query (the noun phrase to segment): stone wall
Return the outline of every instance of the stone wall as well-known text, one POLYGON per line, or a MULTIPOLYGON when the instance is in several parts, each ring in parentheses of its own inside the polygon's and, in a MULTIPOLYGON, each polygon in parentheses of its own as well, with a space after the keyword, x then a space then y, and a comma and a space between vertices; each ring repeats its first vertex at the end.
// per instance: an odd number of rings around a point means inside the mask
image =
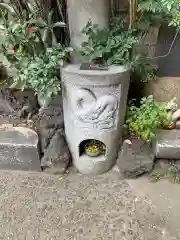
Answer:
POLYGON ((33 91, 31 90, 26 90, 22 91, 17 89, 1 88, 0 89, 0 114, 4 116, 5 115, 9 116, 8 115, 10 114, 19 117, 24 117, 28 115, 29 113, 32 114, 36 113, 38 110, 38 103, 33 91))
POLYGON ((63 114, 62 97, 60 93, 59 95, 52 99, 52 101, 45 107, 40 109, 39 114, 39 130, 41 149, 42 156, 41 161, 41 165, 44 171, 47 172, 55 174, 60 174, 65 172, 71 160, 70 152, 69 151, 65 136, 64 129, 64 121, 63 114))
POLYGON ((33 128, 35 128, 39 136, 40 149, 41 165, 44 171, 56 174, 64 173, 66 170, 71 160, 70 153, 66 141, 64 131, 64 124, 62 102, 61 94, 54 98, 52 100, 47 107, 39 108, 38 100, 33 91, 29 90, 22 91, 14 89, 2 88, 0 90, 0 99, 1 97, 0 106, 0 125, 4 123, 11 123, 17 126, 29 126, 26 122, 31 121, 33 124, 33 128))

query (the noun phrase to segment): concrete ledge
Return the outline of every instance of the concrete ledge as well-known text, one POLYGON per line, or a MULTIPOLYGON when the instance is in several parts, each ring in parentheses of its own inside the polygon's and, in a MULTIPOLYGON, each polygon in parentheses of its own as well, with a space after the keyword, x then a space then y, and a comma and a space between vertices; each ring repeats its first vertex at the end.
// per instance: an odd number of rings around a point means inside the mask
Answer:
POLYGON ((156 158, 169 159, 180 159, 180 130, 158 130, 156 136, 153 141, 153 147, 155 152, 156 158))
POLYGON ((0 169, 24 170, 39 171, 41 171, 39 156, 38 145, 38 136, 36 132, 31 129, 30 129, 23 127, 14 127, 10 126, 6 125, 8 126, 1 126, 0 129, 0 169))

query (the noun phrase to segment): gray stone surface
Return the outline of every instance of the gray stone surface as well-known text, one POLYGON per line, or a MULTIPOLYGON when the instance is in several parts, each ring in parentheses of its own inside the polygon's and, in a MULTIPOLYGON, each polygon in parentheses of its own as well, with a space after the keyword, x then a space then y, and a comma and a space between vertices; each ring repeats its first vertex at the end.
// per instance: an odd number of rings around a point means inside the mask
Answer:
POLYGON ((172 162, 172 166, 174 166, 180 173, 180 160, 177 160, 172 162))
POLYGON ((44 152, 47 148, 50 143, 50 142, 56 131, 56 129, 54 128, 40 128, 40 140, 41 150, 43 154, 44 152))
POLYGON ((126 104, 129 85, 129 72, 124 66, 110 66, 108 71, 92 70, 80 70, 80 65, 71 64, 61 70, 62 77, 63 99, 64 118, 66 138, 72 155, 74 166, 82 173, 87 174, 102 173, 109 170, 116 161, 122 136, 122 126, 124 122, 124 117, 126 108, 126 104), (81 153, 82 146, 84 140, 88 140, 92 139, 100 141, 105 145, 106 149, 104 156, 104 158, 98 157, 87 158, 85 154, 81 153))
POLYGON ((24 170, 28 170, 41 171, 39 156, 38 145, 38 137, 36 133, 32 130, 27 128, 21 127, 11 127, 3 125, 4 126, 0 128, 0 168, 3 169, 24 170))
MULTIPOLYGON (((17 173, 7 172, 0 172, 0 239, 17 240, 98 240, 173 240, 180 239, 172 230, 167 222, 174 219, 167 214, 165 219, 165 217, 159 213, 158 209, 152 207, 150 202, 142 200, 134 194, 125 180, 119 180, 118 174, 113 172, 99 176, 89 178, 89 177, 76 174, 72 174, 62 177, 36 173, 17 173)), ((177 200, 179 191, 175 191, 177 200)), ((179 225, 178 217, 176 221, 178 227, 179 225)), ((146 190, 147 182, 143 189, 146 190)), ((174 185, 170 187, 172 189, 174 185)))
POLYGON ((47 106, 42 107, 39 112, 40 124, 39 128, 40 136, 40 141, 42 157, 41 160, 41 166, 43 167, 43 171, 54 174, 61 174, 65 172, 70 162, 71 158, 67 143, 64 136, 64 120, 63 115, 62 98, 61 94, 59 94, 52 99, 47 106))
POLYGON ((63 111, 62 104, 62 97, 61 95, 57 95, 47 106, 42 108, 39 113, 40 121, 40 128, 51 128, 60 129, 64 127, 63 111))
POLYGON ((156 157, 156 158, 169 159, 180 159, 180 131, 178 130, 159 130, 156 134, 156 135, 153 141, 153 146, 156 157))
POLYGON ((70 163, 71 159, 70 153, 64 136, 64 131, 62 130, 57 130, 55 133, 55 134, 51 140, 50 143, 44 153, 44 155, 42 159, 41 160, 41 166, 42 166, 44 171, 50 173, 57 174, 61 174, 65 172, 70 163))
MULTIPOLYGON (((132 191, 137 197, 137 199, 144 201, 144 203, 150 207, 150 212, 154 212, 154 216, 155 218, 161 215, 162 225, 162 237, 167 240, 170 239, 180 240, 180 228, 179 223, 180 217, 179 213, 180 203, 180 188, 179 184, 175 184, 168 180, 165 180, 162 178, 156 183, 150 181, 147 176, 143 176, 135 180, 129 180, 127 181, 131 187, 132 191)), ((158 219, 154 219, 154 222, 151 227, 159 231, 159 223, 158 219)), ((147 214, 147 221, 152 218, 147 214)), ((159 240, 160 236, 156 236, 153 238, 159 240)))
POLYGON ((38 110, 38 104, 36 96, 35 96, 33 91, 31 90, 26 89, 23 91, 16 89, 0 88, 0 96, 1 100, 0 105, 0 113, 3 114, 7 115, 9 113, 13 114, 19 117, 26 117, 29 113, 33 114, 37 112, 38 110))
MULTIPOLYGON (((97 24, 101 27, 104 28, 108 27, 109 21, 109 1, 107 0, 90 0, 86 1, 82 0, 67 0, 68 20, 70 33, 71 45, 74 49, 79 49, 82 42, 87 39, 86 35, 82 33, 82 29, 84 28, 88 21, 92 21, 93 24, 97 24)), ((80 60, 79 56, 72 59, 76 62, 80 60)), ((76 54, 77 56, 77 51, 76 54)))
POLYGON ((155 156, 152 149, 148 143, 141 142, 141 141, 137 139, 133 139, 131 144, 130 144, 125 140, 123 143, 117 162, 118 167, 120 172, 124 177, 133 178, 134 178, 143 174, 144 173, 150 172, 152 169, 154 164, 155 156))

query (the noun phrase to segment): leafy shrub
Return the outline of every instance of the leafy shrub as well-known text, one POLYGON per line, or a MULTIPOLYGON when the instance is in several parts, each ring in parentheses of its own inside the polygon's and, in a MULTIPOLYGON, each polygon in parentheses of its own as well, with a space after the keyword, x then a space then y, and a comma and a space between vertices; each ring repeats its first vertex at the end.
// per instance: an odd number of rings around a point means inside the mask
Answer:
POLYGON ((128 107, 126 125, 129 131, 129 132, 134 134, 139 138, 145 141, 150 140, 151 140, 154 135, 156 129, 158 128, 162 128, 169 125, 170 123, 167 112, 167 105, 162 103, 157 103, 154 99, 152 95, 151 95, 146 98, 145 97, 141 99, 140 106, 138 107, 133 103, 128 107))
POLYGON ((49 100, 52 96, 57 94, 60 89, 59 68, 59 67, 64 65, 64 63, 67 59, 67 55, 71 50, 71 48, 63 48, 60 44, 58 47, 48 48, 45 50, 47 51, 40 54, 34 58, 29 59, 27 62, 22 62, 21 66, 18 66, 18 73, 16 77, 14 77, 14 82, 12 86, 10 87, 16 87, 20 86, 22 90, 25 88, 30 88, 34 90, 36 94, 38 94, 40 98, 49 100))
POLYGON ((22 90, 25 88, 30 88, 34 90, 36 94, 38 94, 40 98, 49 99, 60 90, 59 68, 63 65, 72 49, 68 47, 64 47, 57 43, 54 33, 54 28, 61 27, 65 27, 65 22, 59 22, 53 23, 52 17, 53 15, 53 10, 48 13, 47 21, 33 13, 35 9, 28 7, 26 12, 17 14, 15 13, 19 10, 12 4, 12 6, 4 3, 0 3, 0 12, 1 16, 0 21, 0 30, 4 37, 3 41, 0 45, 0 52, 7 58, 11 65, 15 70, 11 76, 13 83, 11 87, 21 88, 22 90))
POLYGON ((105 63, 109 65, 114 64, 124 64, 128 62, 130 57, 130 49, 132 49, 134 43, 137 43, 137 38, 131 34, 131 31, 125 31, 121 33, 118 32, 114 30, 106 29, 101 29, 98 25, 94 24, 94 25, 90 22, 88 22, 86 26, 83 30, 83 34, 84 32, 88 37, 88 41, 83 43, 81 49, 81 53, 82 55, 87 57, 90 62, 94 61, 95 62, 105 63))
POLYGON ((177 27, 179 30, 180 24, 180 5, 179 0, 147 0, 140 0, 138 4, 138 11, 141 15, 142 16, 142 20, 147 20, 147 16, 149 12, 152 20, 152 18, 159 24, 163 22, 166 22, 171 26, 177 27))
POLYGON ((133 50, 135 44, 138 44, 141 36, 141 32, 137 29, 128 29, 125 22, 120 18, 116 18, 112 20, 109 29, 101 29, 98 25, 88 22, 83 31, 88 37, 88 40, 82 43, 80 51, 81 55, 84 56, 86 61, 110 65, 113 64, 121 65, 125 65, 138 75, 143 81, 147 81, 155 78, 156 70, 157 72, 157 67, 149 63, 144 57, 139 54, 135 54, 133 50))

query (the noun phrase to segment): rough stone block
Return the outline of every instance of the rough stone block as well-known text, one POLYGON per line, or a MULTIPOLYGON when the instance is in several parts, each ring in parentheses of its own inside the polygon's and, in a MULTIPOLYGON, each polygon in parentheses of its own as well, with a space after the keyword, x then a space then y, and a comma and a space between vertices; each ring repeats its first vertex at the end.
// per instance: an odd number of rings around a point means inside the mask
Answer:
POLYGON ((64 126, 63 110, 62 101, 62 96, 60 95, 56 95, 58 96, 54 97, 48 105, 48 106, 41 108, 39 113, 40 123, 40 127, 41 129, 48 128, 57 128, 55 129, 63 128, 64 126))
POLYGON ((125 140, 122 146, 117 162, 118 167, 121 174, 125 177, 130 178, 134 178, 151 171, 153 167, 155 157, 152 149, 149 143, 140 141, 141 140, 135 139, 131 141, 125 140))
POLYGON ((37 133, 30 129, 22 127, 14 127, 4 126, 0 128, 0 169, 24 170, 41 171, 39 156, 38 147, 38 137, 37 133))
POLYGON ((156 136, 153 141, 153 147, 155 152, 156 158, 167 159, 180 159, 180 131, 178 130, 159 130, 156 134, 156 136))
POLYGON ((64 136, 64 132, 62 129, 58 129, 55 134, 50 141, 50 142, 46 150, 45 150, 43 158, 41 160, 41 165, 44 171, 48 173, 55 174, 60 174, 64 173, 69 165, 71 158, 70 154, 66 140, 64 136))

